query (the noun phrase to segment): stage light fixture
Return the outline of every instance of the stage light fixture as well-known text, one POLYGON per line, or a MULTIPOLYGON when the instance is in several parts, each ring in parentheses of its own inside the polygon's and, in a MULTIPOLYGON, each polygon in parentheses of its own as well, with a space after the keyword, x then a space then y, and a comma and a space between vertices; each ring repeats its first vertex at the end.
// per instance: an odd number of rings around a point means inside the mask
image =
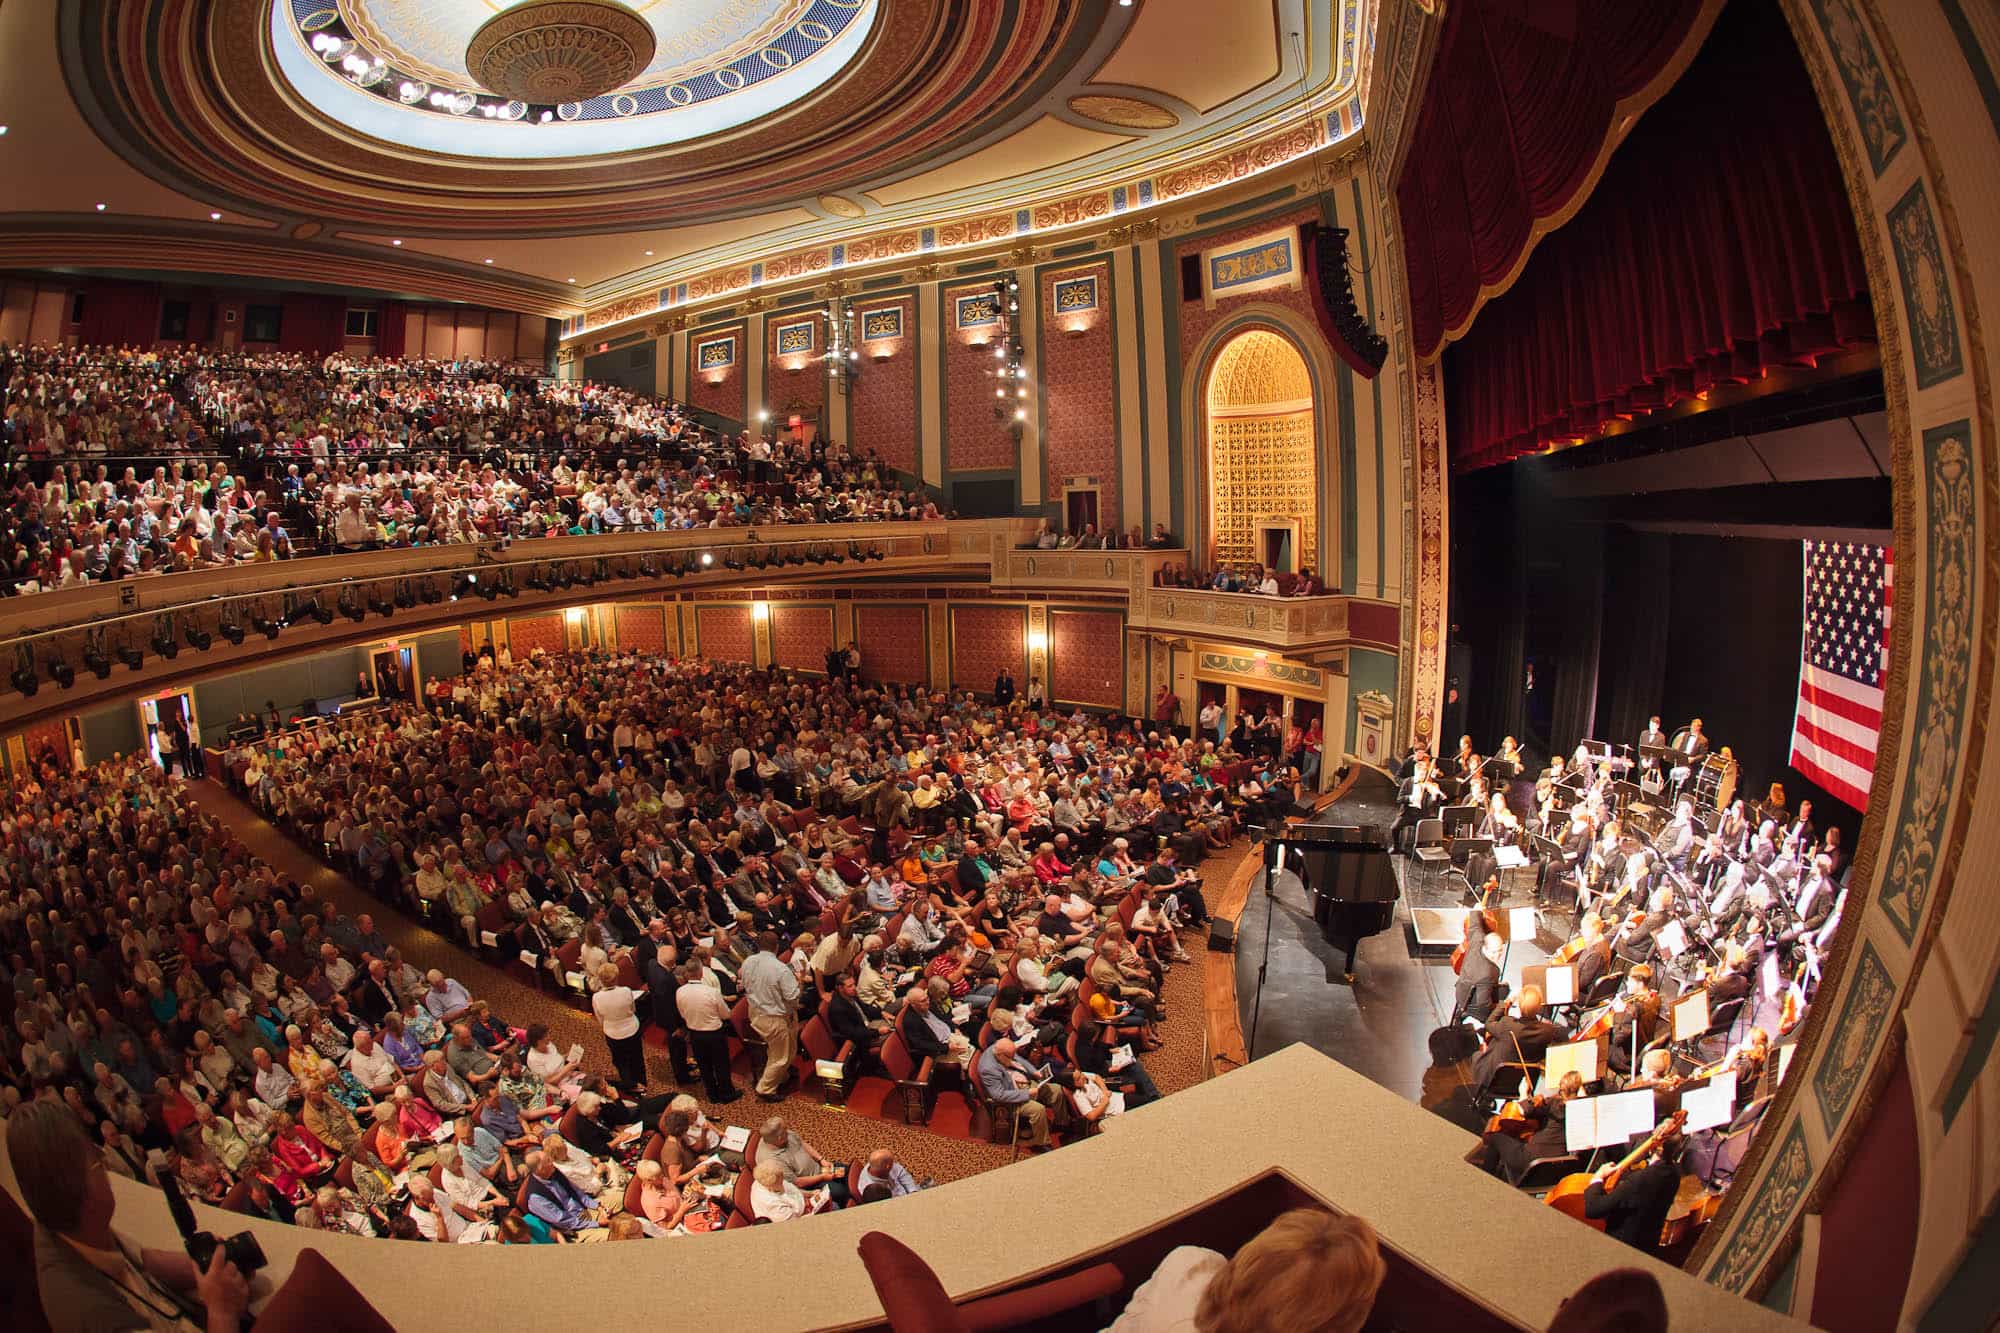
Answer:
POLYGON ((253 613, 250 619, 250 627, 255 631, 264 635, 267 639, 274 640, 278 637, 281 627, 278 622, 260 614, 253 613))
POLYGON ((131 645, 124 645, 116 650, 116 655, 130 670, 137 672, 143 668, 144 655, 141 649, 131 645))
POLYGON ((169 629, 163 627, 156 630, 151 642, 151 646, 157 656, 170 660, 176 659, 180 646, 169 629))
POLYGON ((100 645, 94 645, 85 649, 82 655, 83 665, 99 679, 107 679, 111 673, 111 662, 100 645))
POLYGON ((368 600, 368 609, 385 618, 393 616, 397 606, 388 598, 383 596, 378 592, 371 595, 368 600))
POLYGON ((405 610, 413 609, 416 604, 416 598, 407 583, 398 583, 393 598, 393 604, 395 608, 405 610))
POLYGON ((224 638, 233 646, 241 646, 246 637, 244 626, 232 618, 221 623, 219 629, 224 638))
POLYGON ((212 636, 198 625, 190 624, 184 629, 184 636, 189 646, 199 651, 205 652, 209 650, 212 645, 212 636))
POLYGON ((498 598, 498 588, 490 579, 486 584, 480 585, 479 590, 482 597, 490 603, 498 598))
POLYGON ((712 566, 714 558, 711 552, 703 551, 700 556, 700 564, 704 567, 712 566))
POLYGON ((60 689, 67 690, 74 686, 76 678, 75 668, 65 660, 60 658, 51 658, 47 664, 48 673, 60 689))
POLYGON ((438 605, 444 600, 444 592, 434 581, 426 580, 419 588, 419 598, 426 605, 438 605))
POLYGON ((24 665, 16 668, 13 672, 11 678, 16 689, 24 696, 31 697, 35 695, 39 687, 39 679, 32 665, 24 665))

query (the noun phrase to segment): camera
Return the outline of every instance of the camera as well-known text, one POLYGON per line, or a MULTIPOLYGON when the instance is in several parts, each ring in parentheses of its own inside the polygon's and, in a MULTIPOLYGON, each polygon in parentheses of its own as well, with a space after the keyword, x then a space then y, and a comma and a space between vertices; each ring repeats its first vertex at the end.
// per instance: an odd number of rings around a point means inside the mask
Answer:
POLYGON ((213 1233, 197 1230, 192 1208, 182 1194, 177 1179, 162 1173, 160 1182, 175 1224, 183 1239, 185 1250, 199 1272, 205 1273, 218 1247, 226 1260, 235 1266, 247 1281, 268 1264, 257 1238, 247 1230, 226 1238, 218 1237, 213 1233))

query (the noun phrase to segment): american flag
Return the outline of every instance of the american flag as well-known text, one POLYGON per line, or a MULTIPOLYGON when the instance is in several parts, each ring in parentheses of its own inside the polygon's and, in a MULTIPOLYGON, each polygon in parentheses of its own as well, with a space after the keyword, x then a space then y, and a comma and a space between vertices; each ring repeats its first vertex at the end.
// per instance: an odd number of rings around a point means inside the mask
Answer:
POLYGON ((1875 764, 1883 711, 1883 679, 1887 670, 1892 598, 1892 552, 1887 548, 1857 543, 1804 541, 1804 608, 1800 674, 1790 764, 1850 806, 1865 810, 1875 764))

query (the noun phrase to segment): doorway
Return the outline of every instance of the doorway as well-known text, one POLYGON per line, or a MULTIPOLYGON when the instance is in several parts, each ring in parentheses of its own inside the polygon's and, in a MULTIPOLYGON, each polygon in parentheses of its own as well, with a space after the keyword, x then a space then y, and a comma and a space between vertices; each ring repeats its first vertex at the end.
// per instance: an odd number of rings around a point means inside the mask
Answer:
POLYGON ((375 695, 385 700, 407 700, 415 697, 411 648, 390 646, 373 651, 371 658, 375 695))
POLYGON ((1095 487, 1067 487, 1065 491, 1065 530, 1071 534, 1081 533, 1087 528, 1097 528, 1099 513, 1099 490, 1095 487))
POLYGON ((1249 328, 1229 340, 1214 357, 1205 386, 1207 469, 1206 556, 1212 565, 1263 565, 1284 572, 1297 572, 1315 563, 1319 484, 1316 406, 1312 378, 1303 354, 1290 338, 1270 328, 1249 328))
POLYGON ((205 761, 202 751, 199 726, 191 690, 181 688, 138 701, 143 742, 153 762, 167 772, 190 778, 205 776, 205 761))

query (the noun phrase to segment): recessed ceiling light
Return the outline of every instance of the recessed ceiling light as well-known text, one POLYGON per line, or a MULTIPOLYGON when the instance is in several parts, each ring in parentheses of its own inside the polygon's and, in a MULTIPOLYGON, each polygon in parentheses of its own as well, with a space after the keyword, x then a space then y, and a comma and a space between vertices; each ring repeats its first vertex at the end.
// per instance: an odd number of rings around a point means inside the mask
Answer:
POLYGON ((107 209, 107 203, 100 202, 95 204, 95 211, 102 212, 107 209))
POLYGON ((654 250, 648 249, 643 252, 648 257, 654 256, 654 250))
POLYGON ((573 284, 577 281, 574 277, 567 278, 567 282, 573 284))
POLYGON ((399 247, 403 245, 403 241, 400 239, 396 239, 392 240, 392 246, 399 247))
POLYGON ((222 218, 222 213, 218 211, 211 211, 209 217, 211 221, 220 221, 222 218))
POLYGON ((0 123, 0 136, 3 136, 8 133, 9 126, 0 123))
POLYGON ((491 258, 486 258, 483 262, 489 265, 493 264, 495 261, 491 258))

